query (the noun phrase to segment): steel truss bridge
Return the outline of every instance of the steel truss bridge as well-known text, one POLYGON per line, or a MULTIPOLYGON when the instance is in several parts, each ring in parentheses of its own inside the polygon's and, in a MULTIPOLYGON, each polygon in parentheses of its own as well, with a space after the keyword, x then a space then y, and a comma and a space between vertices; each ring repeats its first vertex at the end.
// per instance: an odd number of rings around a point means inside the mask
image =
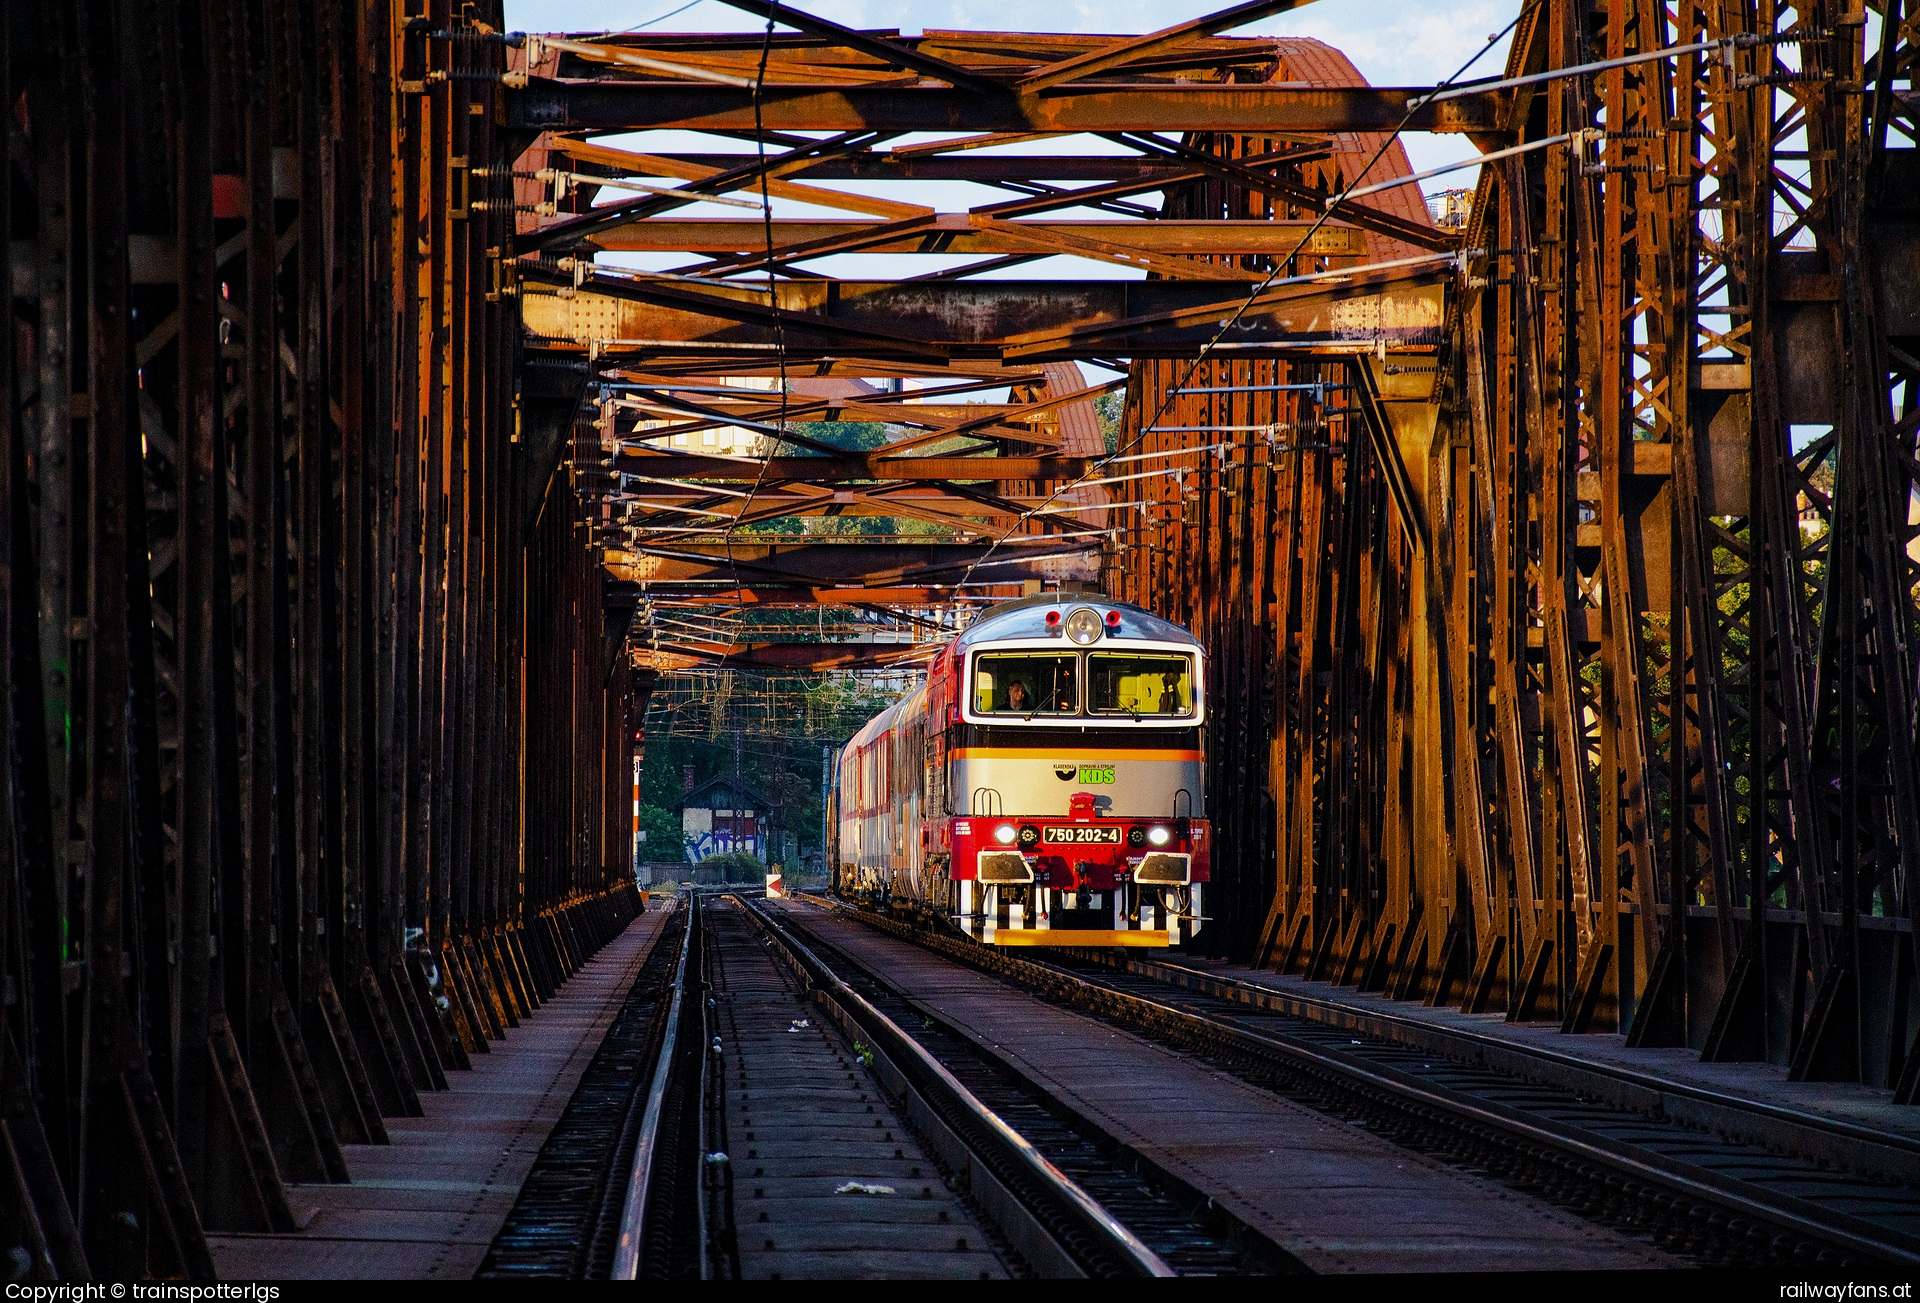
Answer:
POLYGON ((651 687, 664 670, 901 668, 979 603, 1044 586, 1098 586, 1191 625, 1213 651, 1214 951, 1387 994, 1883 1087, 1905 1102, 1920 1092, 1913 923, 1920 900, 1920 172, 1914 0, 1529 0, 1506 61, 1438 87, 1374 87, 1317 41, 1218 35, 1294 6, 1258 0, 1143 36, 856 32, 771 0, 727 0, 772 22, 766 33, 510 35, 493 0, 79 0, 5 10, 12 342, 0 355, 12 416, 0 426, 0 764, 0 1225, 46 1275, 208 1274, 207 1229, 289 1229, 286 1182, 343 1179, 342 1144, 376 1139, 630 916, 628 778, 651 687), (1401 132, 1450 132, 1491 159, 1442 227, 1409 181, 1401 132), (852 182, 968 181, 1005 197, 946 213, 852 182), (822 259, 868 253, 950 255, 897 280, 842 278, 822 259), (1011 268, 1066 255, 1133 278, 1009 277, 1011 268), (829 422, 878 425, 883 444, 850 448, 829 422), (1125 393, 1110 440, 1094 403, 1125 393), (708 139, 647 152, 646 131, 708 139))

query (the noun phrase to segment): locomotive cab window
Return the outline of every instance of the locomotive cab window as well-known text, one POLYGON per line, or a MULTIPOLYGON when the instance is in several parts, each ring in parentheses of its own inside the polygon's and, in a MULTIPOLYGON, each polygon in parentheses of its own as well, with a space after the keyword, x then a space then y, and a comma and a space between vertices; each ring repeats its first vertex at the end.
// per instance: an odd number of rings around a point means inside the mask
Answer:
POLYGON ((1135 717, 1184 717, 1193 715, 1192 658, 1176 654, 1124 654, 1092 653, 1088 662, 1090 713, 1128 715, 1135 717))
POLYGON ((1076 655, 1043 653, 982 655, 975 662, 973 684, 973 708, 975 713, 1021 716, 1076 714, 1078 710, 1076 655))

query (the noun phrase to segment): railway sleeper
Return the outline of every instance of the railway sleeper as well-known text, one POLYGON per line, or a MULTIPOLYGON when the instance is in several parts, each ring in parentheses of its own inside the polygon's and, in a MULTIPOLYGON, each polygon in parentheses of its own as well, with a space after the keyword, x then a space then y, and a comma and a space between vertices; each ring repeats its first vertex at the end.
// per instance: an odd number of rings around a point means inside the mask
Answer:
MULTIPOLYGON (((1121 1209, 1108 1206, 1152 1247, 1165 1240, 1167 1247, 1158 1251, 1182 1274, 1282 1275, 1311 1274, 1307 1265, 1201 1191, 1176 1176, 1023 1073, 1013 1062, 990 1051, 975 1037, 891 987, 876 969, 828 940, 809 933, 813 946, 845 959, 873 987, 874 1001, 902 1012, 921 1026, 907 1032, 968 1085, 1000 1113, 1022 1105, 1048 1113, 1080 1143, 1094 1146, 1107 1169, 1138 1184, 1140 1196, 1165 1208, 1131 1209, 1143 1222, 1130 1221, 1121 1209), (1146 1219, 1162 1222, 1153 1236, 1141 1228, 1146 1219), (1194 1239, 1202 1241, 1201 1252, 1196 1256, 1194 1239)), ((1061 1163, 1071 1162, 1071 1140, 1056 1150, 1042 1150, 1061 1163)), ((1027 1138, 1039 1144, 1034 1130, 1027 1131, 1027 1138)))
POLYGON ((950 1169, 971 1200, 1037 1276, 1051 1278, 1170 1276, 1175 1272, 984 1105, 895 1022, 846 985, 809 949, 743 905, 742 909, 816 1007, 848 1037, 869 1048, 869 1069, 898 1115, 916 1130, 933 1156, 950 1169))
POLYGON ((1684 1165, 1656 1154, 1577 1133, 1555 1133, 1540 1120, 1489 1101, 1465 1098, 1378 1064, 1350 1061, 1326 1047, 1295 1044, 1094 982, 1068 972, 865 911, 848 912, 870 926, 1011 982, 1028 992, 1199 1055, 1236 1075, 1327 1113, 1362 1122, 1382 1137, 1484 1172, 1601 1223, 1650 1235, 1661 1246, 1707 1265, 1845 1270, 1920 1263, 1920 1241, 1885 1227, 1684 1165), (1606 1194, 1609 1177, 1621 1183, 1622 1197, 1609 1204, 1606 1194), (1647 1191, 1639 1200, 1624 1197, 1629 1180, 1647 1191))

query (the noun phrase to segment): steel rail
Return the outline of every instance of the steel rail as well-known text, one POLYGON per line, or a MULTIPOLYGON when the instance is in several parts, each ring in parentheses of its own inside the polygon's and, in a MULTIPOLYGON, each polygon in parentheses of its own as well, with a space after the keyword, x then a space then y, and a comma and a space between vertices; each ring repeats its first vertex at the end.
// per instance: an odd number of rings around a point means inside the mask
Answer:
MULTIPOLYGON (((1124 1157, 1115 1165, 1136 1175, 1149 1174, 1148 1180, 1163 1191, 1175 1191, 1208 1219, 1229 1226, 1225 1238, 1270 1261, 1252 1274, 1312 1274, 1292 1252, 1234 1212, 1088 1113, 1054 1083, 1043 1080, 1021 1062, 998 1051, 1000 1047, 953 1020, 900 983, 898 975, 834 939, 813 931, 802 918, 784 917, 784 926, 805 936, 816 953, 824 953, 857 973, 875 989, 877 1001, 897 1001, 925 1032, 950 1041, 959 1052, 939 1050, 921 1030, 908 1033, 964 1080, 970 1061, 1015 1084, 1027 1101, 1043 1101, 1042 1106, 1066 1120, 1073 1131, 1099 1136, 1099 1141, 1124 1157)), ((810 891, 794 896, 811 904, 817 903, 810 891)), ((1178 1252, 1165 1255, 1179 1269, 1178 1252)), ((1036 1147, 1047 1153, 1044 1144, 1036 1140, 1036 1147)))
MULTIPOLYGON (((1027 1187, 1024 1191, 1010 1189, 1039 1223, 1034 1229, 1054 1240, 1064 1261, 1088 1275, 1171 1277, 1177 1275, 1168 1264, 963 1085, 951 1072, 889 1017, 845 984, 825 961, 759 904, 737 895, 747 917, 758 924, 814 990, 898 1070, 904 1086, 929 1104, 938 1118, 1003 1181, 1027 1187), (1057 1226, 1066 1232, 1070 1243, 1062 1243, 1057 1226), (1047 1207, 1033 1207, 1036 1192, 1047 1207)), ((1021 1237, 1023 1250, 1032 1246, 1031 1235, 1021 1237)))
MULTIPOLYGON (((1616 1083, 1625 1091, 1660 1095, 1662 1111, 1671 1116, 1678 1100, 1701 1107, 1702 1119, 1724 1134, 1737 1133, 1736 1119, 1747 1118, 1754 1122, 1745 1139, 1778 1141, 1785 1131, 1808 1132, 1810 1137, 1842 1143, 1851 1150, 1846 1163, 1912 1183, 1920 1176, 1920 1138, 1859 1125, 1839 1118, 1803 1112, 1763 1100, 1744 1098, 1690 1083, 1656 1077, 1602 1061, 1458 1027, 1436 1025, 1386 1008, 1363 1008, 1307 993, 1263 986, 1166 959, 1127 959, 1124 970, 1203 994, 1334 1026, 1348 1026, 1385 1040, 1426 1049, 1443 1045, 1480 1055, 1483 1061, 1530 1061, 1539 1066, 1533 1077, 1591 1094, 1600 1082, 1616 1083)), ((1833 1157, 1809 1152, 1807 1158, 1833 1157)))
POLYGON ((687 918, 673 980, 673 994, 629 1174, 611 1275, 614 1280, 637 1280, 658 1138, 674 1064, 684 1001, 689 957, 696 939, 696 899, 690 898, 686 906, 687 918))
POLYGON ((1381 1105, 1416 1124, 1468 1132, 1508 1149, 1531 1147, 1556 1168, 1599 1173, 1618 1181, 1640 1183, 1670 1199, 1747 1226, 1764 1228, 1813 1248, 1878 1265, 1920 1266, 1920 1237, 1682 1163, 1630 1144, 1549 1127, 1517 1109, 1466 1095, 1378 1064, 1372 1064, 1282 1035, 1262 1033, 1151 998, 1093 982, 1064 969, 987 950, 977 943, 932 934, 857 908, 847 912, 856 919, 942 955, 1001 976, 1069 1005, 1120 1020, 1143 1032, 1196 1050, 1247 1054, 1371 1104, 1381 1105))
POLYGON ((1905 1266, 1920 1265, 1920 1240, 1788 1197, 1760 1193, 1706 1172, 1685 1170, 1682 1164, 1597 1138, 1577 1137, 1542 1125, 1516 1110, 1465 1096, 1381 1066, 1363 1066, 1344 1057, 1280 1037, 1261 1034, 1136 995, 1124 994, 1121 999, 1138 1002, 1155 1017, 1179 1022, 1213 1037, 1232 1040, 1266 1053, 1282 1055, 1319 1072, 1339 1075, 1352 1084, 1393 1096, 1400 1104, 1426 1108, 1441 1107, 1461 1120, 1503 1131, 1517 1139, 1667 1190, 1692 1200, 1718 1206, 1731 1216, 1743 1217, 1857 1254, 1871 1262, 1905 1266))

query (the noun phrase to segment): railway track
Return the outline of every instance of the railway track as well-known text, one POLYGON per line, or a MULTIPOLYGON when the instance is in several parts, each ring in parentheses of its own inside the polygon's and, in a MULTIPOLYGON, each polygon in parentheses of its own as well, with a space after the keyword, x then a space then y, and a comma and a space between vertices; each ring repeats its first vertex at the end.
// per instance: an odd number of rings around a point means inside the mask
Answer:
POLYGON ((1263 1006, 1254 998, 1144 964, 1114 966, 1096 958, 1062 956, 1045 963, 912 928, 891 918, 848 910, 863 923, 957 962, 991 973, 1041 998, 1188 1052, 1234 1075, 1415 1150, 1475 1170, 1608 1226, 1644 1236, 1685 1259, 1721 1266, 1849 1268, 1920 1265, 1920 1189, 1880 1173, 1850 1170, 1755 1143, 1727 1139, 1668 1117, 1602 1102, 1490 1066, 1464 1064, 1427 1050, 1263 1006))
MULTIPOLYGON (((862 1031, 884 1019, 900 1058, 913 1060, 955 1081, 1004 1128, 1015 1134, 1046 1164, 1063 1174, 1146 1250, 1157 1275, 1262 1275, 1299 1273, 1304 1270, 1296 1260, 1179 1180, 1065 1106, 1039 1084, 979 1050, 962 1035, 909 1003, 851 956, 796 934, 784 921, 748 904, 742 910, 777 944, 810 983, 839 1006, 859 1013, 862 1031)), ((1086 1258, 1087 1274, 1121 1274, 1086 1258)))
POLYGON ((477 1274, 486 1278, 558 1277, 572 1279, 605 1277, 612 1269, 624 1200, 625 1178, 640 1137, 635 1082, 644 1082, 657 1059, 687 948, 686 911, 680 910, 662 929, 560 1119, 551 1131, 477 1274))
POLYGON ((1111 1277, 1287 1270, 1284 1256, 1193 1210, 1197 1199, 1036 1103, 1021 1087, 957 1052, 931 1053, 924 1026, 913 1033, 847 983, 792 932, 736 898, 696 893, 663 936, 529 1177, 480 1274, 631 1279, 1111 1277))
POLYGON ((1020 1269, 1004 1235, 976 1201, 956 1194, 957 1173, 910 1125, 911 1101, 883 1089, 872 1051, 858 1035, 847 1035, 808 998, 808 989, 733 899, 708 897, 702 902, 708 1048, 701 1094, 706 1106, 708 1186, 705 1260, 709 1278, 793 1278, 868 1275, 959 1279, 1003 1277, 1020 1269))

